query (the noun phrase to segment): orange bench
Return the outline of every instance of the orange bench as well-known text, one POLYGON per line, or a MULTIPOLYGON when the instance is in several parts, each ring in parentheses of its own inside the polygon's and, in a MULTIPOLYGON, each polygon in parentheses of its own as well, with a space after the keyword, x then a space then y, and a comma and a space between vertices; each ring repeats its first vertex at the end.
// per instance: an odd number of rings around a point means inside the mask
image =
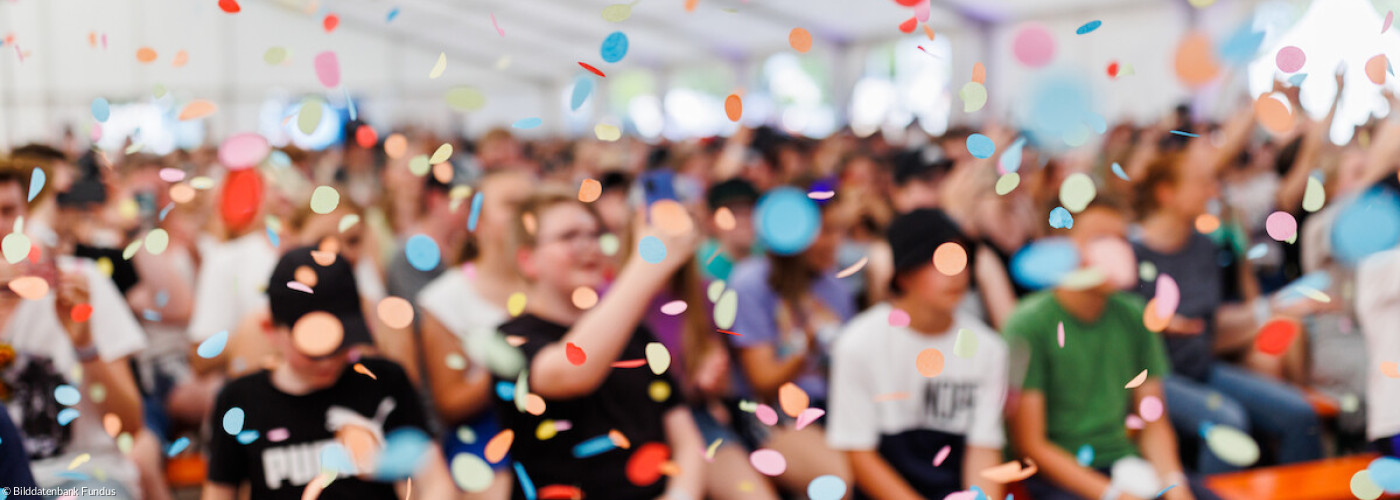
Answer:
MULTIPOLYGON (((1207 478, 1207 486, 1225 500, 1354 500, 1350 487, 1351 478, 1357 472, 1366 468, 1379 455, 1373 454, 1364 454, 1215 475, 1207 478)), ((1396 495, 1384 495, 1380 498, 1400 498, 1396 495)))
POLYGON ((201 453, 186 453, 168 459, 166 465, 166 474, 167 484, 172 488, 181 488, 201 485, 205 480, 207 472, 207 465, 201 453))

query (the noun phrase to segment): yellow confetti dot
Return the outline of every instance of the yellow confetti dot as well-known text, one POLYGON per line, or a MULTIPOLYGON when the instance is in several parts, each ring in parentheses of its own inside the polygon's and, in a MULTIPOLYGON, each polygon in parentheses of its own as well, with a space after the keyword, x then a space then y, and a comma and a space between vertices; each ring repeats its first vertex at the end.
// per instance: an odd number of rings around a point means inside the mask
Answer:
POLYGON ((596 138, 602 141, 609 142, 618 141, 621 137, 621 130, 617 127, 613 125, 601 123, 595 126, 594 131, 596 138))
POLYGON ((409 170, 413 175, 421 177, 427 174, 431 169, 431 164, 427 155, 419 155, 412 158, 409 163, 409 170))
POLYGON ((537 440, 543 441, 548 440, 557 435, 558 430, 554 420, 544 420, 537 426, 536 435, 537 440))
POLYGON ((485 101, 485 96, 478 89, 471 87, 456 87, 449 90, 444 97, 449 106, 458 111, 474 111, 484 107, 485 101))
POLYGON ((340 195, 336 189, 332 187, 323 185, 318 187, 314 190, 310 200, 310 207, 314 213, 325 215, 333 212, 338 206, 340 199, 340 195))
POLYGON ((429 74, 429 79, 436 79, 442 75, 447 65, 447 61, 445 53, 441 53, 436 63, 429 74))
POLYGON ((510 316, 513 317, 519 316, 525 309, 527 299, 525 294, 520 292, 515 292, 509 296, 507 304, 507 309, 510 316))
POLYGON ((89 453, 82 453, 69 462, 67 470, 73 470, 89 461, 91 457, 89 453))
POLYGON ((648 365, 653 373, 659 375, 665 372, 669 367, 671 363, 671 355, 664 345, 658 342, 652 342, 647 344, 645 351, 648 365))
POLYGON ((167 249, 169 241, 169 235, 167 231, 160 228, 156 228, 149 232, 145 239, 145 247, 148 252, 154 255, 158 255, 162 253, 167 249))
POLYGON ((453 148, 450 144, 444 143, 435 151, 429 160, 430 164, 438 164, 447 161, 453 153, 453 148))
POLYGON ((1014 172, 1010 172, 1001 176, 995 184, 995 192, 999 195, 1004 195, 1014 190, 1019 185, 1020 177, 1018 173, 1014 172))
POLYGON ((651 399, 656 402, 662 402, 667 400, 671 394, 671 388, 669 384, 661 380, 656 380, 651 383, 648 389, 648 393, 651 399))

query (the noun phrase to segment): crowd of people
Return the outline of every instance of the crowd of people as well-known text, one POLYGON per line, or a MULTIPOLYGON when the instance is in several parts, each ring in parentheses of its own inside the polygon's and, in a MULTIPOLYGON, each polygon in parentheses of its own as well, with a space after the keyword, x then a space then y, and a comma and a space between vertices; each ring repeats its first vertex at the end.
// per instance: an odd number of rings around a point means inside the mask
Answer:
POLYGON ((126 498, 171 499, 164 466, 170 456, 199 454, 207 461, 206 499, 322 498, 621 499, 934 498, 969 491, 997 500, 1013 490, 1037 499, 1213 499, 1203 475, 1374 449, 1394 456, 1400 443, 1399 358, 1400 287, 1400 193, 1400 112, 1358 128, 1350 144, 1326 141, 1331 120, 1298 116, 1291 130, 1265 132, 1245 110, 1218 124, 1194 120, 1184 108, 1149 126, 1119 125, 1091 146, 1068 150, 1031 139, 1016 158, 1004 156, 1022 132, 997 122, 928 137, 920 129, 809 140, 766 127, 691 141, 521 140, 502 128, 475 139, 443 138, 419 129, 382 134, 360 122, 344 125, 349 141, 322 151, 270 148, 256 137, 162 156, 90 149, 74 140, 17 147, 0 164, 0 228, 4 228, 0 356, 8 421, 0 420, 0 474, 6 485, 106 488, 126 498), (973 133, 989 138, 1001 151, 989 156, 968 151, 973 133), (1314 410, 1317 400, 1335 402, 1341 414, 1325 419, 1314 410))

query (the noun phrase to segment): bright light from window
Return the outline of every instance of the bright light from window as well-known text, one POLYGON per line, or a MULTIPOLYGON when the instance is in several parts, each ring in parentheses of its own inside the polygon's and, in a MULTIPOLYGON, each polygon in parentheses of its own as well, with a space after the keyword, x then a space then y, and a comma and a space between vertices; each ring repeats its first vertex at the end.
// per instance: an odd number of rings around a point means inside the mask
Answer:
POLYGON ((173 109, 168 110, 149 102, 110 105, 110 116, 106 122, 102 124, 102 135, 96 144, 101 148, 110 151, 122 150, 127 147, 127 139, 131 138, 131 145, 141 145, 140 151, 158 155, 168 154, 177 148, 187 148, 198 146, 203 139, 204 132, 203 123, 196 120, 184 122, 177 120, 173 109))
POLYGON ((667 93, 664 104, 666 115, 670 125, 667 130, 668 137, 678 138, 693 137, 704 137, 718 135, 726 126, 728 119, 724 112, 724 104, 722 100, 708 94, 685 88, 674 88, 667 93))
POLYGON ((635 97, 628 104, 628 111, 627 115, 639 135, 647 139, 654 139, 661 133, 665 123, 660 101, 655 95, 648 94, 635 97))
MULTIPOLYGON (((1325 115, 1336 92, 1334 74, 1339 65, 1346 67, 1343 96, 1329 134, 1335 144, 1344 144, 1351 139, 1355 126, 1363 124, 1374 114, 1385 114, 1388 109, 1379 87, 1370 81, 1364 72, 1366 61, 1383 52, 1391 62, 1400 60, 1400 36, 1391 31, 1379 32, 1384 19, 1367 0, 1328 0, 1313 2, 1296 24, 1274 42, 1265 46, 1266 50, 1249 67, 1250 92, 1256 96, 1271 90, 1275 78, 1286 80, 1291 76, 1278 71, 1275 60, 1278 50, 1286 46, 1296 46, 1306 54, 1306 62, 1298 72, 1307 74, 1300 87, 1300 101, 1305 110, 1313 117, 1320 118, 1325 115)), ((1265 23, 1278 22, 1277 5, 1260 8, 1257 19, 1265 23)), ((1388 82, 1395 82, 1394 76, 1388 76, 1388 82)), ((1387 83, 1394 90, 1395 83, 1387 83)))
POLYGON ((853 131, 862 137, 881 129, 888 131, 903 129, 917 116, 920 125, 926 132, 936 135, 945 132, 951 108, 950 82, 951 68, 951 47, 945 37, 930 43, 922 37, 904 39, 872 51, 867 57, 865 76, 858 81, 853 89, 850 114, 853 131))
POLYGON ((824 81, 820 78, 824 71, 819 60, 808 54, 802 59, 792 53, 782 52, 769 57, 762 67, 768 93, 775 102, 781 126, 791 133, 797 133, 811 137, 824 137, 837 129, 835 113, 824 90, 824 81))

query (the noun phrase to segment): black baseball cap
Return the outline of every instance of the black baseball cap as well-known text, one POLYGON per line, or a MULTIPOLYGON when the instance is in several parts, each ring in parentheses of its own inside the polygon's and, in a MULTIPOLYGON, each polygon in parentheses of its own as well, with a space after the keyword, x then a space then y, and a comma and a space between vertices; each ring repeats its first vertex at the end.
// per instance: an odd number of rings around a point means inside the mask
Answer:
POLYGON ((708 207, 712 210, 716 210, 721 207, 736 203, 755 204, 760 196, 758 189, 750 182, 741 178, 737 177, 712 185, 706 193, 706 200, 708 207))
POLYGON ((903 186, 914 181, 927 181, 937 179, 952 169, 953 162, 945 157, 942 149, 936 146, 930 145, 918 150, 907 151, 898 154, 893 158, 894 170, 894 181, 896 186, 903 186))
POLYGON ((942 243, 953 242, 960 244, 971 255, 970 241, 952 219, 940 209, 919 209, 900 215, 892 221, 887 230, 887 238, 892 251, 896 275, 932 264, 935 251, 942 243))
POLYGON ((308 246, 294 249, 285 253, 276 265, 267 287, 271 316, 274 324, 291 328, 306 315, 317 311, 331 314, 339 321, 343 329, 343 338, 336 352, 358 344, 372 345, 373 341, 362 310, 360 297, 352 267, 345 259, 337 255, 329 265, 321 265, 313 254, 316 248, 308 246), (301 273, 306 277, 307 272, 314 273, 314 286, 306 280, 297 280, 297 273, 304 268, 301 273), (304 285, 311 289, 312 293, 297 289, 304 285))

